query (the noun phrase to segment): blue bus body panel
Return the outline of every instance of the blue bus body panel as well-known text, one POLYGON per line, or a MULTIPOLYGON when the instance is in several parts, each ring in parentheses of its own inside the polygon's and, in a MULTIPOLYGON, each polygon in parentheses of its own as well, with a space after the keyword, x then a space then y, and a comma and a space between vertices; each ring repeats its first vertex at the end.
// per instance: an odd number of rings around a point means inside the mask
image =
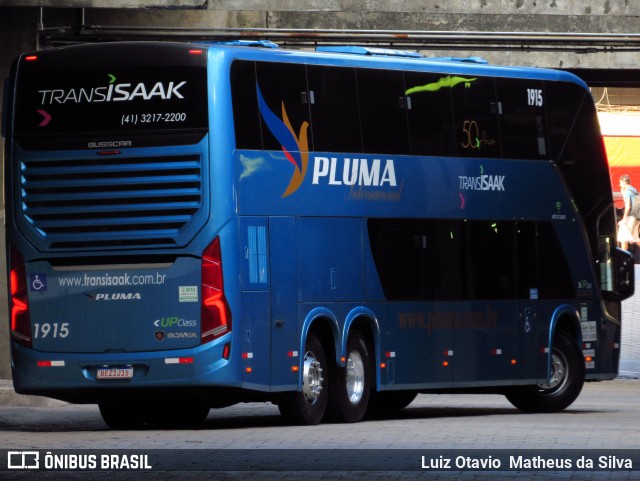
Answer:
POLYGON ((165 389, 203 386, 220 387, 240 387, 240 374, 237 364, 223 358, 224 345, 230 340, 228 336, 207 345, 192 349, 152 352, 87 354, 83 353, 43 353, 28 349, 15 342, 12 343, 13 371, 13 380, 16 391, 22 394, 42 394, 63 399, 70 399, 75 402, 99 402, 101 391, 142 388, 165 389), (125 379, 97 380, 97 370, 104 367, 133 367, 133 379, 125 379), (180 359, 191 359, 191 362, 180 362, 180 359), (47 363, 51 365, 43 368, 41 363, 47 363))
POLYGON ((297 252, 299 269, 298 277, 299 283, 298 301, 303 303, 321 300, 327 302, 361 300, 365 299, 365 284, 362 267, 363 259, 363 227, 364 221, 360 219, 322 218, 300 218, 298 224, 297 252), (336 244, 351 246, 348 255, 336 248, 336 244), (334 241, 329 243, 327 237, 333 237, 334 241))
POLYGON ((377 156, 358 154, 351 157, 327 153, 309 153, 309 169, 297 192, 282 198, 293 173, 293 168, 282 153, 241 150, 238 154, 239 171, 243 173, 238 184, 238 209, 241 215, 347 216, 369 217, 440 218, 486 218, 491 211, 491 218, 514 219, 535 219, 561 216, 563 220, 571 221, 575 219, 575 214, 555 168, 551 162, 513 161, 504 160, 398 156, 377 156), (362 185, 348 185, 356 176, 352 173, 355 157, 362 185), (247 161, 252 165, 247 171, 247 161))
POLYGON ((34 320, 33 346, 36 351, 64 353, 82 352, 89 353, 153 351, 192 348, 200 344, 200 261, 193 258, 179 258, 171 265, 161 265, 143 269, 138 266, 65 270, 53 269, 48 262, 38 261, 27 264, 29 287, 30 314, 34 320))

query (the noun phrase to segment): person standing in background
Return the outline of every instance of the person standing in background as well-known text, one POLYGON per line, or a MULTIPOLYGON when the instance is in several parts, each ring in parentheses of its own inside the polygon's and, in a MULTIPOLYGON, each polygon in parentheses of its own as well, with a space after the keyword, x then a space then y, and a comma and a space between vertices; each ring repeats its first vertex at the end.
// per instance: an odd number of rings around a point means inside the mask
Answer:
POLYGON ((622 219, 619 222, 618 234, 617 239, 622 249, 628 250, 630 242, 640 246, 640 239, 638 235, 638 228, 640 224, 640 220, 631 214, 635 202, 640 202, 640 197, 638 191, 631 184, 631 180, 629 175, 625 174, 619 178, 620 188, 624 202, 624 211, 622 219))

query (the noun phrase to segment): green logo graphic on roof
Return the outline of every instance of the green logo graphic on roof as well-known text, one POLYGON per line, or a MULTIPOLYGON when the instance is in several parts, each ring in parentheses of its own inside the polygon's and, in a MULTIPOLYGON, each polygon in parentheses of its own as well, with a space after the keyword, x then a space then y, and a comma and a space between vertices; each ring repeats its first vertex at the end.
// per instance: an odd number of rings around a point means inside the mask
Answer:
POLYGON ((471 83, 477 80, 477 78, 467 78, 456 76, 441 77, 437 82, 430 83, 425 85, 413 87, 406 90, 405 95, 409 95, 421 92, 435 92, 445 88, 452 88, 459 84, 464 83, 467 88, 471 85, 471 83))

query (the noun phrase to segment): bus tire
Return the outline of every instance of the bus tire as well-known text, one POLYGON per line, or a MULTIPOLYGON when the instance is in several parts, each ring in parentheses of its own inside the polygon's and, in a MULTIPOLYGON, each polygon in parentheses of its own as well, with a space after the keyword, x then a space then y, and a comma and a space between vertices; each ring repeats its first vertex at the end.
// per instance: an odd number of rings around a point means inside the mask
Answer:
POLYGON ((331 418, 337 421, 352 423, 360 421, 363 417, 367 409, 371 388, 371 360, 367 343, 360 332, 354 331, 348 340, 346 362, 344 367, 339 367, 332 379, 329 403, 329 410, 331 418))
POLYGON ((285 394, 277 404, 281 415, 289 422, 302 425, 317 425, 325 415, 329 395, 328 391, 329 373, 325 352, 322 344, 315 333, 310 332, 307 337, 302 369, 302 390, 285 394))
POLYGON ((583 355, 575 340, 567 334, 561 331, 556 334, 553 344, 550 381, 532 386, 520 386, 512 388, 505 394, 508 400, 517 408, 526 412, 545 413, 561 411, 573 403, 582 390, 585 378, 585 367, 583 355))
POLYGON ((145 420, 145 414, 141 405, 122 402, 111 402, 107 403, 99 403, 99 410, 104 421, 111 429, 120 430, 130 430, 142 428, 145 420))
POLYGON ((368 411, 398 411, 405 408, 414 401, 418 393, 414 391, 381 391, 379 392, 372 392, 370 397, 368 411))

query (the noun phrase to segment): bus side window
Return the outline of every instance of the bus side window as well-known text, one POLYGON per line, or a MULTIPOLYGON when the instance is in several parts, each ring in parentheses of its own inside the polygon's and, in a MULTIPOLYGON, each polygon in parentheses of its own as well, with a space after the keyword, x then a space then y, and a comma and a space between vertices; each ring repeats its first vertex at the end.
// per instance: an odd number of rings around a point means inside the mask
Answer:
POLYGON ((543 81, 529 80, 504 79, 496 78, 497 95, 499 104, 499 118, 502 152, 503 157, 518 159, 548 159, 550 154, 548 146, 545 110, 546 102, 546 95, 543 81))
POLYGON ((466 300, 468 296, 468 248, 469 236, 463 220, 451 220, 429 219, 423 221, 423 227, 424 239, 423 243, 424 251, 422 266, 423 271, 424 293, 423 298, 429 300, 466 300))
MULTIPOLYGON (((285 120, 284 111, 296 136, 300 137, 304 122, 309 122, 310 116, 308 100, 306 74, 305 67, 299 64, 259 62, 256 65, 257 75, 257 82, 263 97, 270 110, 279 118, 285 120)), ((262 127, 263 149, 268 150, 274 150, 279 151, 283 148, 262 120, 262 127)))
POLYGON ((496 100, 494 78, 474 76, 465 76, 463 77, 453 77, 451 84, 455 125, 455 131, 457 139, 457 154, 462 157, 500 157, 500 143, 498 134, 497 117, 501 107, 496 100))
POLYGON ((332 152, 359 153, 363 152, 358 107, 358 98, 355 69, 349 68, 318 66, 309 65, 307 69, 309 88, 309 98, 311 113, 311 126, 313 134, 313 150, 317 152, 332 152))
POLYGON ((260 115, 258 107, 256 91, 256 84, 255 63, 247 61, 234 61, 231 68, 231 83, 234 123, 234 129, 237 149, 258 150, 262 149, 262 145, 260 129, 260 115))
POLYGON ((561 244, 551 223, 547 222, 538 222, 538 245, 539 257, 538 268, 539 276, 538 280, 539 288, 539 295, 541 299, 570 299, 576 297, 576 291, 569 266, 561 244))
POLYGON ((592 252, 597 253, 599 248, 597 240, 600 235, 615 236, 615 227, 612 223, 600 224, 601 212, 610 208, 611 198, 611 188, 609 171, 597 117, 597 113, 590 94, 578 85, 570 83, 556 83, 552 85, 549 81, 548 91, 550 100, 549 109, 550 127, 553 133, 552 142, 552 151, 578 209, 584 217, 585 226, 589 234, 592 252))
POLYGON ((562 155, 566 147, 569 134, 576 119, 576 116, 585 94, 584 90, 573 84, 563 83, 547 82, 546 99, 550 142, 551 158, 559 163, 561 155, 563 167, 567 168, 575 165, 575 159, 573 155, 562 155))
POLYGON ((404 94, 404 84, 402 72, 389 70, 358 69, 357 74, 359 102, 364 152, 374 154, 388 154, 405 155, 409 154, 409 147, 406 111, 406 102, 404 94))
POLYGON ((255 63, 246 61, 236 61, 232 63, 231 72, 231 83, 234 123, 234 129, 236 140, 236 145, 238 149, 256 150, 261 149, 262 145, 260 131, 260 119, 255 88, 255 63))
POLYGON ((467 223, 468 236, 468 258, 469 298, 487 300, 515 298, 515 251, 516 245, 514 237, 515 223, 508 222, 476 221, 467 223))
POLYGON ((446 86, 447 74, 441 74, 405 72, 405 92, 408 117, 410 144, 410 151, 412 155, 447 156, 455 154, 455 136, 453 130, 453 122, 451 100, 451 88, 446 86))
POLYGON ((417 219, 376 219, 370 218, 368 222, 368 232, 371 249, 375 262, 378 274, 385 296, 389 300, 418 300, 422 298, 422 272, 423 240, 421 229, 421 221, 417 219))

